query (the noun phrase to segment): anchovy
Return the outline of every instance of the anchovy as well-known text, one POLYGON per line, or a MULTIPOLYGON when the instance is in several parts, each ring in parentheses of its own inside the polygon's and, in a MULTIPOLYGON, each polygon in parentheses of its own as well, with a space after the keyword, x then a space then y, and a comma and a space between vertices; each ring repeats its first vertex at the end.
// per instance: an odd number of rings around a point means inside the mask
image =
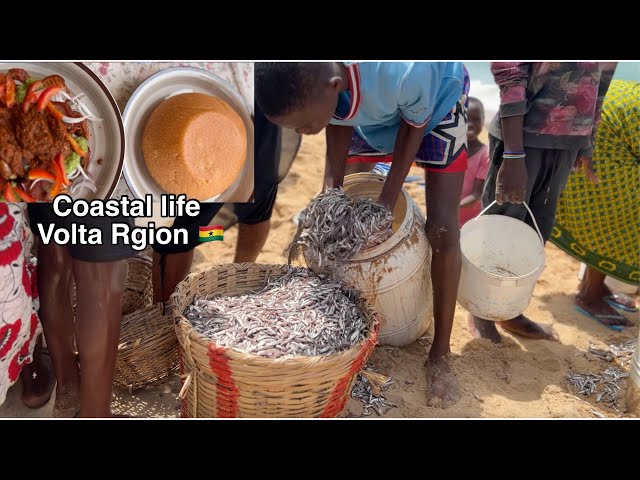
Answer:
POLYGON ((302 213, 297 232, 286 253, 290 265, 294 260, 304 257, 313 268, 322 273, 329 272, 336 266, 346 262, 362 251, 375 247, 390 238, 393 234, 392 224, 394 216, 386 207, 366 198, 353 198, 340 189, 328 189, 316 197, 302 213))
POLYGON ((285 274, 278 278, 268 279, 265 287, 258 292, 235 296, 222 296, 198 297, 185 311, 185 316, 196 331, 210 338, 219 345, 267 357, 331 355, 351 348, 364 340, 369 332, 369 323, 359 307, 359 292, 345 286, 337 280, 297 267, 289 267, 285 274))

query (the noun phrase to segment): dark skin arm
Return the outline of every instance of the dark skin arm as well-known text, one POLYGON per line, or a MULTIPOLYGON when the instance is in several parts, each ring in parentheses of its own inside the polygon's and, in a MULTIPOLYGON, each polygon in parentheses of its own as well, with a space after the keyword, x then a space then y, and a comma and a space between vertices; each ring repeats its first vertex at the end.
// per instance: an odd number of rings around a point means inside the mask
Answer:
POLYGON ((460 208, 464 208, 470 206, 474 204, 481 199, 484 187, 485 181, 486 180, 475 178, 472 192, 461 200, 460 204, 460 208))
POLYGON ((341 187, 343 183, 345 174, 346 163, 353 133, 353 127, 328 124, 326 128, 326 136, 327 150, 323 189, 341 187))
POLYGON ((426 126, 418 127, 414 127, 403 121, 398 131, 395 143, 393 162, 380 196, 378 202, 385 206, 392 211, 396 203, 404 181, 416 156, 421 143, 424 137, 426 126))
MULTIPOLYGON (((522 203, 525 197, 528 177, 526 168, 525 159, 508 159, 503 161, 497 176, 495 199, 500 206, 505 202, 514 203, 522 203)), ((523 144, 523 115, 502 118, 501 122, 505 152, 520 152, 524 151, 523 144)))

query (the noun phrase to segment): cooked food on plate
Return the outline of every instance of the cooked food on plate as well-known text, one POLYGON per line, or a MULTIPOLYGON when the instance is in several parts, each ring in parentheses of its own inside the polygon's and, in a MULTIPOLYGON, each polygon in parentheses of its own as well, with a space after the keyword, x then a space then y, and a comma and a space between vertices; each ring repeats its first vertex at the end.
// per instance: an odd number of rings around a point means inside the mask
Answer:
POLYGON ((19 202, 50 201, 58 194, 64 192, 74 197, 84 186, 95 192, 97 188, 87 168, 91 161, 89 123, 102 121, 83 102, 84 93, 80 92, 70 92, 63 78, 57 74, 38 79, 22 69, 11 69, 7 72, 0 72, 0 201, 19 202))

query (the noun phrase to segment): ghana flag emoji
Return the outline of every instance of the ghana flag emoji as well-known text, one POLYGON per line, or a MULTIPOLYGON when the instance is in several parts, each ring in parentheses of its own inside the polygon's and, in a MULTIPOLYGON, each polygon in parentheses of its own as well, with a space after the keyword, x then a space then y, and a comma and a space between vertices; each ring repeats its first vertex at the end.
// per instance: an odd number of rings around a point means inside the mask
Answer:
POLYGON ((210 226, 199 227, 199 241, 201 242, 216 241, 214 240, 223 241, 223 225, 214 225, 210 226))

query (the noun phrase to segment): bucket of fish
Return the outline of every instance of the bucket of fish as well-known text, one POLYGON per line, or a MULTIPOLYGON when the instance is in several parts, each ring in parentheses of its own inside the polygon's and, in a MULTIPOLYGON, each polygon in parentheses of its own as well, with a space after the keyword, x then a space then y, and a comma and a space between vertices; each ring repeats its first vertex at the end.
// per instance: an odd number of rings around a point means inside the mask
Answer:
POLYGON ((179 284, 171 298, 171 303, 180 349, 182 386, 182 417, 259 417, 300 418, 335 417, 343 410, 353 384, 375 346, 379 323, 377 315, 356 290, 304 268, 279 265, 265 265, 244 263, 217 266, 190 276, 179 284))

